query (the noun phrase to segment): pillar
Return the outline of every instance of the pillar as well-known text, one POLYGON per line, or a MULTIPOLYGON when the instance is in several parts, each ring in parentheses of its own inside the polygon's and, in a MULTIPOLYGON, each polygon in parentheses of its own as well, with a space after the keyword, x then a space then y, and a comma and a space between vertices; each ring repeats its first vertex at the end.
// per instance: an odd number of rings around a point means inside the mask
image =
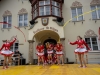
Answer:
POLYGON ((34 40, 28 40, 29 44, 29 64, 33 64, 33 44, 34 40))

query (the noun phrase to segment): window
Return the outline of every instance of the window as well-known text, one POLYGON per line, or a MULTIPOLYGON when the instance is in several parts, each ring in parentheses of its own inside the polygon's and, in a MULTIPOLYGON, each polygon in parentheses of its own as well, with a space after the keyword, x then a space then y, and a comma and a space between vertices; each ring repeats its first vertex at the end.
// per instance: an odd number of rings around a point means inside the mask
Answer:
POLYGON ((28 15, 26 14, 23 14, 19 15, 19 27, 23 26, 27 26, 28 24, 28 15))
POLYGON ((60 13, 60 3, 53 1, 52 2, 52 14, 56 16, 61 16, 60 13))
POLYGON ((47 1, 39 1, 39 5, 40 7, 39 7, 39 16, 50 15, 50 0, 47 0, 47 1), (49 5, 48 5, 49 4, 49 5), (46 6, 45 6, 46 5, 46 6), (48 6, 47 5, 48 5, 48 6))
POLYGON ((91 10, 95 10, 95 9, 99 8, 99 10, 93 11, 92 14, 92 19, 100 19, 100 5, 96 6, 91 6, 91 10))
POLYGON ((98 51, 99 50, 99 46, 97 37, 92 37, 88 38, 85 38, 85 40, 88 45, 92 50, 93 51, 98 51))
POLYGON ((3 22, 7 22, 9 24, 3 24, 2 28, 11 28, 12 18, 12 16, 4 16, 3 18, 3 22))
POLYGON ((78 8, 71 8, 72 16, 73 20, 72 18, 72 21, 82 21, 83 20, 83 16, 77 17, 76 19, 76 16, 78 16, 82 14, 83 14, 82 9, 82 7, 78 8), (75 17, 75 18, 74 19, 74 17, 75 17))
POLYGON ((51 0, 40 0, 38 4, 38 1, 35 2, 33 6, 32 4, 32 11, 33 17, 32 15, 33 19, 35 19, 40 16, 51 16, 58 17, 62 17, 62 12, 61 14, 62 10, 61 7, 62 9, 61 3, 62 5, 62 1, 57 0, 59 1, 51 0))
POLYGON ((33 7, 33 12, 34 10, 33 14, 33 18, 37 17, 38 15, 37 2, 33 7))
POLYGON ((14 52, 19 49, 19 44, 20 43, 16 42, 11 46, 11 50, 14 52))

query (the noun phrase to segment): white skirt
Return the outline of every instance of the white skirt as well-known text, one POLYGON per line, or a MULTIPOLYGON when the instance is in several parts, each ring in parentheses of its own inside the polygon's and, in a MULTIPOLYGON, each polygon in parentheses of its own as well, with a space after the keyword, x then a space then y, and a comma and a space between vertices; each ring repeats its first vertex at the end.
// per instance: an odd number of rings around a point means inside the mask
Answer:
POLYGON ((47 51, 48 54, 52 54, 53 52, 53 50, 48 51, 50 50, 47 51))
POLYGON ((12 51, 8 50, 2 50, 1 52, 0 50, 0 54, 6 56, 10 56, 14 54, 12 51))
POLYGON ((85 49, 87 48, 77 48, 77 50, 76 48, 74 52, 78 54, 88 53, 87 52, 89 51, 85 49))
POLYGON ((39 53, 41 52, 37 52, 38 57, 39 56, 43 56, 44 54, 44 52, 39 53))
POLYGON ((63 55, 63 51, 56 51, 56 54, 59 55, 63 55))

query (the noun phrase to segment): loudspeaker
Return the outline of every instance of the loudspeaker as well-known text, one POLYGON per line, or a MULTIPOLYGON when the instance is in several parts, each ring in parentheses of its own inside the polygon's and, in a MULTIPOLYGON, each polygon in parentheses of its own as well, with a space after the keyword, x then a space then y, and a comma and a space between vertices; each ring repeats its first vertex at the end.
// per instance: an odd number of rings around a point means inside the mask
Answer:
POLYGON ((62 0, 62 3, 64 3, 64 0, 62 0))
POLYGON ((35 22, 35 20, 31 20, 30 23, 32 26, 35 22))
POLYGON ((60 22, 62 22, 63 18, 57 17, 57 21, 60 22))

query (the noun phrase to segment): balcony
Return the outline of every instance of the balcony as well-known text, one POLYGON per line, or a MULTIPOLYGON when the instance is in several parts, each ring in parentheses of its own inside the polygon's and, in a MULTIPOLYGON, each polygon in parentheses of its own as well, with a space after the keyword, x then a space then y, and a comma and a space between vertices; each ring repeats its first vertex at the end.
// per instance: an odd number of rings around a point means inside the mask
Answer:
POLYGON ((61 17, 62 19, 62 8, 63 0, 29 0, 31 4, 32 8, 32 12, 31 10, 32 14, 32 19, 34 20, 40 17, 47 17, 51 16, 56 17, 61 17))

